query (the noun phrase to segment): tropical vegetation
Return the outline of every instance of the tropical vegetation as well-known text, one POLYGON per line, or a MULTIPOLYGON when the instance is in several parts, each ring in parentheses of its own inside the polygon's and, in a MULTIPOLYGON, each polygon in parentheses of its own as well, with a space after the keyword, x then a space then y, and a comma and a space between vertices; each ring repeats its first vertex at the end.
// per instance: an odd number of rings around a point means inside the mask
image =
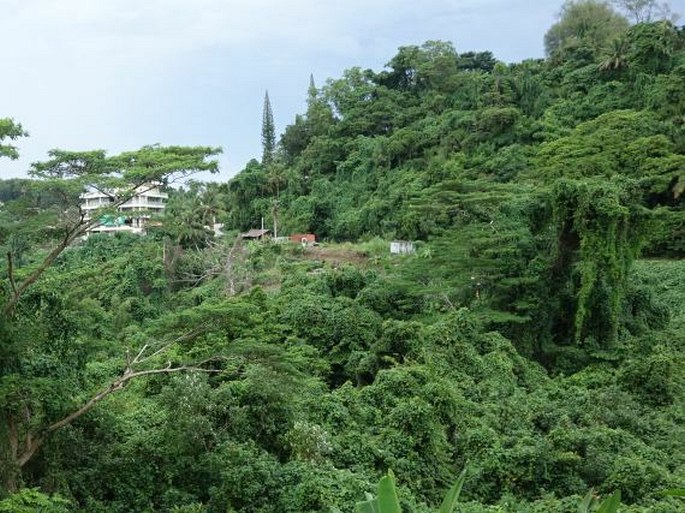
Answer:
MULTIPOLYGON (((685 512, 685 228, 685 32, 651 2, 568 1, 544 39, 548 57, 506 64, 489 52, 460 51, 442 40, 401 47, 381 71, 352 68, 318 88, 311 79, 306 108, 276 141, 268 94, 264 104, 263 155, 225 184, 186 181, 196 171, 216 171, 218 148, 149 146, 123 153, 54 150, 23 179, 0 180, 0 512, 174 512, 178 513, 357 512, 685 512), (152 181, 166 187, 170 196, 164 215, 151 222, 146 235, 88 235, 90 228, 152 181), (243 240, 239 235, 264 220, 281 234, 315 233, 321 246, 243 240), (112 203, 90 218, 79 208, 79 195, 87 188, 118 192, 112 203), (414 254, 390 255, 391 240, 413 241, 414 254)), ((16 120, 0 119, 0 156, 17 158, 16 140, 29 134, 16 120)))

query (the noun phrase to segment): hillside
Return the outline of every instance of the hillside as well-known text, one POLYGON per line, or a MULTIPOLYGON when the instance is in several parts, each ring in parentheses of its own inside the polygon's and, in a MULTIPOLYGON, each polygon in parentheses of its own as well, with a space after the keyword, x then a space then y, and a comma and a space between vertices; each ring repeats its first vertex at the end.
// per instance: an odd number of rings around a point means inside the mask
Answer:
MULTIPOLYGON (((505 65, 488 52, 457 52, 450 43, 435 41, 403 47, 380 72, 355 68, 308 91, 307 110, 285 129, 277 144, 226 184, 191 184, 171 190, 164 215, 154 218, 147 235, 82 236, 92 224, 76 205, 84 186, 123 190, 215 168, 216 148, 151 147, 110 157, 101 152, 53 152, 49 161, 34 165, 32 179, 0 181, 0 245, 6 258, 0 266, 0 512, 320 513, 352 510, 390 469, 396 477, 404 513, 433 512, 465 467, 466 477, 457 512, 596 512, 599 500, 578 509, 589 490, 601 499, 620 491, 623 513, 685 511, 685 501, 662 491, 685 487, 685 50, 685 31, 666 21, 636 24, 618 20, 609 35, 564 36, 563 26, 548 32, 549 58, 505 65), (315 233, 320 246, 241 240, 239 234, 264 220, 277 223, 279 234, 315 233), (388 243, 396 238, 415 242, 415 254, 391 257, 388 243), (223 236, 208 228, 223 223, 223 236)), ((97 212, 108 216, 115 208, 109 204, 97 212)))

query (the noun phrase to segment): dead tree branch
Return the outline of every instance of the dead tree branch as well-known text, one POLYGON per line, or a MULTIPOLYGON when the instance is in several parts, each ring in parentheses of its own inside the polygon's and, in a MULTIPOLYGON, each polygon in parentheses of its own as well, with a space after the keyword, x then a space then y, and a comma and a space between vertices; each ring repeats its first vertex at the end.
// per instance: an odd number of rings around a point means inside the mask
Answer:
POLYGON ((48 435, 68 425, 91 410, 101 401, 110 395, 122 389, 132 380, 147 376, 185 372, 220 373, 221 369, 204 367, 210 363, 226 360, 219 356, 213 356, 203 360, 189 364, 174 365, 168 360, 164 366, 145 369, 136 369, 135 367, 147 361, 164 353, 174 345, 182 341, 195 336, 201 332, 203 328, 197 328, 187 332, 162 346, 148 356, 144 355, 150 344, 145 344, 131 361, 129 352, 126 353, 126 364, 122 373, 115 379, 91 397, 80 407, 59 420, 48 425, 37 434, 33 434, 28 429, 23 450, 19 455, 18 446, 12 446, 17 453, 16 459, 18 466, 22 467, 31 460, 43 443, 48 435))

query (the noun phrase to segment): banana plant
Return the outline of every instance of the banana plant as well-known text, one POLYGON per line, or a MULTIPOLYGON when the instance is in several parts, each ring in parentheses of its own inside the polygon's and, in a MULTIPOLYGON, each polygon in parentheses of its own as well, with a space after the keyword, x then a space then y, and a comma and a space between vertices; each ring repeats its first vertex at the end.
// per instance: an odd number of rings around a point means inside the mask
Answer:
POLYGON ((367 500, 357 503, 355 509, 356 513, 401 513, 399 502, 395 485, 394 473, 388 470, 388 474, 381 479, 378 485, 378 492, 375 498, 367 493, 367 500))
MULTIPOLYGON (((401 513, 401 509, 395 483, 394 474, 389 470, 387 475, 382 478, 379 482, 377 496, 374 497, 367 493, 367 497, 365 501, 357 503, 355 509, 355 513, 401 513)), ((457 480, 447 493, 437 513, 455 513, 458 500, 466 477, 467 468, 464 468, 457 480)))
MULTIPOLYGON (((366 495, 366 500, 356 504, 355 513, 401 513, 401 510, 393 473, 390 469, 387 474, 379 481, 377 494, 375 497, 368 493, 366 495)), ((595 509, 596 500, 592 489, 584 498, 578 508, 578 513, 618 513, 618 509, 621 503, 621 493, 617 491, 606 499, 595 509)), ((447 493, 440 507, 436 513, 456 513, 458 500, 466 477, 467 468, 464 468, 457 480, 447 493)), ((685 496, 685 489, 674 489, 663 493, 672 496, 685 496)), ((334 508, 331 513, 341 513, 340 510, 334 508)))
POLYGON ((578 509, 578 513, 588 513, 592 512, 597 513, 617 513, 620 505, 620 500, 621 496, 620 491, 617 491, 601 503, 598 509, 594 510, 591 508, 595 502, 593 491, 592 490, 585 496, 578 509))

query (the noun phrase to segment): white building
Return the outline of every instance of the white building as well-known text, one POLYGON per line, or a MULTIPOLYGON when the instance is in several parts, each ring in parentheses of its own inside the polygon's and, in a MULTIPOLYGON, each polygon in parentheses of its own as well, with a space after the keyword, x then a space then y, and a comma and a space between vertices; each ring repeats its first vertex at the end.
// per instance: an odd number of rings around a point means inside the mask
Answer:
MULTIPOLYGON (((111 233, 120 232, 143 233, 152 215, 164 212, 168 194, 161 191, 160 186, 156 184, 146 184, 137 187, 134 195, 126 202, 118 206, 115 213, 100 214, 99 223, 88 229, 88 234, 97 233, 111 233)), ((85 220, 89 222, 98 209, 102 209, 118 201, 117 192, 90 190, 80 196, 81 202, 81 208, 85 215, 85 220)))
POLYGON ((392 241, 390 244, 390 251, 391 255, 397 255, 395 254, 402 255, 413 254, 415 251, 414 244, 409 241, 392 241))

